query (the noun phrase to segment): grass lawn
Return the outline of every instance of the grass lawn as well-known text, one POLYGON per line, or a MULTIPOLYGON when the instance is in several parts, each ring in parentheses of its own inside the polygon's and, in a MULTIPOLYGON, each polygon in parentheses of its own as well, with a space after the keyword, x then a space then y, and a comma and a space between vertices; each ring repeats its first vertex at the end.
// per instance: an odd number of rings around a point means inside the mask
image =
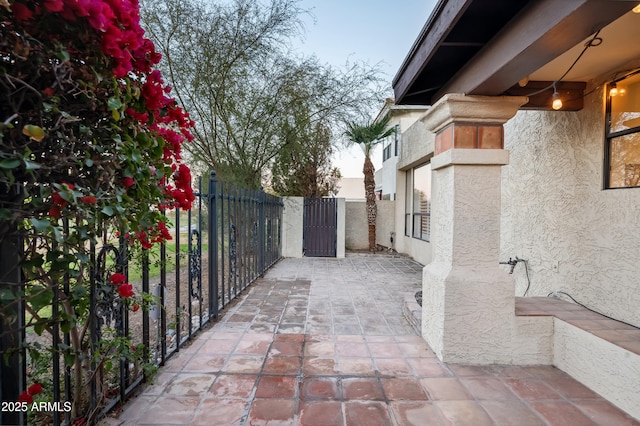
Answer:
MULTIPOLYGON (((152 249, 149 250, 149 277, 152 278, 160 276, 161 271, 160 252, 160 246, 155 244, 152 249)), ((176 243, 166 243, 166 271, 169 272, 174 271, 176 266, 176 243)), ((137 260, 132 259, 129 264, 129 281, 136 281, 142 279, 142 266, 137 260)), ((180 258, 180 265, 183 266, 187 265, 188 259, 188 244, 183 242, 180 246, 179 256, 180 258)), ((208 250, 208 244, 202 243, 202 251, 205 252, 208 250)))

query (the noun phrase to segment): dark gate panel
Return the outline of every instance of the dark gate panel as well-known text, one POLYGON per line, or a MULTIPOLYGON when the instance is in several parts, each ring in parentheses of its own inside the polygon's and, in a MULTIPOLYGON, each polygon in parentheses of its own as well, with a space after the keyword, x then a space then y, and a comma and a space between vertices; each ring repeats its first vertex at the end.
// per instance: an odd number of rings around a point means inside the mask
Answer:
POLYGON ((337 199, 333 198, 305 198, 304 203, 304 215, 303 248, 304 255, 310 257, 336 257, 337 235, 337 199))

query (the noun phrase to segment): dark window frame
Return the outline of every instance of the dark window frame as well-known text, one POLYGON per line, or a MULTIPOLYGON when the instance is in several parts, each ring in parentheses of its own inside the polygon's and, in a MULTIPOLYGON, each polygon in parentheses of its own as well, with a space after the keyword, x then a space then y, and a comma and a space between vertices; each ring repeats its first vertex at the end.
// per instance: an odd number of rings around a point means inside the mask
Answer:
MULTIPOLYGON (((425 163, 423 163, 411 169, 412 179, 412 201, 411 224, 411 237, 423 241, 430 242, 431 236, 430 230, 431 202, 429 200, 429 205, 428 212, 423 213, 421 212, 416 212, 416 207, 414 204, 415 198, 413 198, 416 185, 415 184, 415 171, 425 166, 429 166, 429 173, 431 173, 431 162, 430 160, 425 163), (428 223, 426 226, 429 232, 424 232, 423 225, 426 219, 428 223), (417 222, 420 226, 415 226, 417 222)), ((430 178, 430 185, 429 192, 431 189, 432 183, 430 178)))
POLYGON ((611 146, 614 139, 631 134, 640 133, 640 126, 638 126, 620 131, 615 132, 611 132, 612 116, 612 96, 610 95, 610 91, 613 85, 625 80, 640 73, 640 70, 637 70, 609 83, 605 86, 606 94, 605 123, 605 133, 603 171, 603 189, 608 190, 636 188, 640 188, 640 186, 627 186, 611 187, 610 177, 611 179, 611 146))

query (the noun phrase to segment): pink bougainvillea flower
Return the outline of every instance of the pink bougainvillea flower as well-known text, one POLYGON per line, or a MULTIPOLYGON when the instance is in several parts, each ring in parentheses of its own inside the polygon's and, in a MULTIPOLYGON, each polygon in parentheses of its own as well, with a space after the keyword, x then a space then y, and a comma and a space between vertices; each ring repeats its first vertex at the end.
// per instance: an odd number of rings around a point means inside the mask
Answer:
POLYGON ((62 0, 44 0, 44 8, 49 12, 61 12, 64 8, 64 4, 62 0))
POLYGON ((34 396, 42 392, 43 390, 42 385, 38 383, 35 383, 28 387, 27 391, 30 395, 34 396))
POLYGON ((94 205, 98 202, 97 201, 96 197, 88 195, 80 198, 81 201, 86 204, 90 204, 94 205))
POLYGON ((112 284, 117 285, 125 283, 127 279, 125 275, 121 273, 115 273, 111 275, 109 279, 110 280, 112 284))
POLYGON ((52 206, 49 210, 49 215, 50 217, 57 218, 61 216, 61 210, 59 206, 52 206))
POLYGON ((117 289, 118 293, 119 293, 120 297, 124 298, 133 297, 135 294, 132 285, 128 283, 118 285, 117 289))
POLYGON ((67 205, 67 201, 62 198, 59 193, 60 192, 55 192, 51 194, 53 204, 58 207, 63 208, 67 205))
POLYGON ((11 9, 17 21, 21 22, 22 21, 27 21, 33 17, 33 12, 25 5, 21 3, 15 3, 11 5, 11 9))
POLYGON ((126 190, 135 184, 135 180, 133 178, 129 177, 124 177, 121 182, 123 187, 124 186, 126 190))
POLYGON ((27 391, 23 391, 19 396, 18 401, 21 402, 25 402, 30 405, 31 404, 33 403, 33 397, 27 391))

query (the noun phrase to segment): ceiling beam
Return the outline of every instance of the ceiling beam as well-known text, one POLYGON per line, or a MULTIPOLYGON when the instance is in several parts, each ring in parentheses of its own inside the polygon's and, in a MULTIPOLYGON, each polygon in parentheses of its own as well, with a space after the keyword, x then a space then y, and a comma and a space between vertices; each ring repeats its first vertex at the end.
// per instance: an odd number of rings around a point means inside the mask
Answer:
POLYGON ((519 81, 629 11, 636 3, 623 0, 541 0, 532 3, 504 27, 502 31, 493 39, 475 56, 445 85, 434 96, 434 101, 447 93, 461 93, 477 95, 501 95, 519 81))
POLYGON ((473 0, 440 0, 435 7, 430 18, 426 23, 418 37, 393 80, 394 95, 396 99, 402 99, 409 91, 411 87, 416 81, 420 74, 436 52, 438 47, 446 38, 466 9, 473 0))

